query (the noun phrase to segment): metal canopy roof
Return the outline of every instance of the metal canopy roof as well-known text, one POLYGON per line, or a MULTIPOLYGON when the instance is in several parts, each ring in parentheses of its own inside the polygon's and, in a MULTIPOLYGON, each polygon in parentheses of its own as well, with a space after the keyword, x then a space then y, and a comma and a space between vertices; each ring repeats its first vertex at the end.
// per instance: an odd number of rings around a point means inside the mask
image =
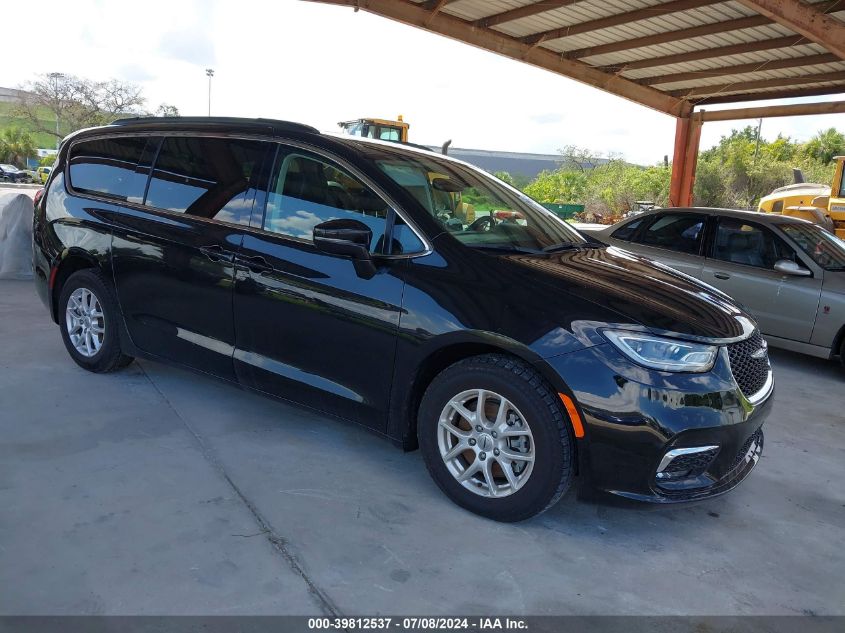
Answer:
POLYGON ((765 99, 845 93, 845 0, 595 0, 315 0, 323 3, 350 6, 456 39, 564 75, 672 115, 687 117, 694 106, 765 99))

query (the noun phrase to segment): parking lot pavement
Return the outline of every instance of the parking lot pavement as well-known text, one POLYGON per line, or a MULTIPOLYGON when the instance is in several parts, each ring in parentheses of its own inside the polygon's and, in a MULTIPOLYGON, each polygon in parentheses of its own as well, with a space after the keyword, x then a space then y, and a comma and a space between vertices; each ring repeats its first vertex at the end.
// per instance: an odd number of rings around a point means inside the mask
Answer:
POLYGON ((29 282, 0 282, 0 568, 0 613, 120 613, 573 614, 845 614, 845 467, 845 372, 835 364, 775 351, 776 403, 767 425, 763 459, 748 481, 728 495, 693 505, 657 507, 573 493, 544 515, 517 525, 499 524, 470 515, 449 502, 428 477, 419 452, 405 454, 371 433, 186 371, 145 361, 112 375, 91 375, 73 365, 29 282))
POLYGON ((0 183, 0 194, 7 193, 23 193, 32 197, 33 197, 40 187, 37 185, 11 185, 7 183, 0 183))

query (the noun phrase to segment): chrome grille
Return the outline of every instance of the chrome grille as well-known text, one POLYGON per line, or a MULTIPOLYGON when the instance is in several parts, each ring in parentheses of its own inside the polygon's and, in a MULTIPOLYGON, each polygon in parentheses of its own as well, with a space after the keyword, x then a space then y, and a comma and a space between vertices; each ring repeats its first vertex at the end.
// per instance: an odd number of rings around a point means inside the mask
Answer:
POLYGON ((759 330, 755 330, 751 337, 740 342, 729 344, 727 348, 732 373, 741 391, 747 396, 752 396, 763 388, 767 380, 770 368, 767 350, 759 330), (761 349, 765 350, 760 357, 755 358, 753 354, 758 353, 761 349))

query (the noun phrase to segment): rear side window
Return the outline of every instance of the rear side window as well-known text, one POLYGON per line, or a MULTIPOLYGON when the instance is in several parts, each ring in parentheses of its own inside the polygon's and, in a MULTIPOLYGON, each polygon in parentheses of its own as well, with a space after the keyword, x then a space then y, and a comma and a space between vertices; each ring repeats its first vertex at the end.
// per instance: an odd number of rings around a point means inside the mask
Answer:
POLYGON ((165 137, 156 160, 145 200, 146 205, 165 210, 248 226, 253 203, 259 184, 261 167, 267 144, 259 141, 203 137, 165 137))
POLYGON ((140 199, 139 192, 132 190, 142 186, 135 177, 135 170, 148 140, 142 137, 117 137, 113 138, 91 140, 74 143, 70 151, 69 170, 69 177, 72 188, 79 192, 97 195, 121 201, 125 201, 131 197, 140 199))
POLYGON ((636 241, 641 244, 689 254, 698 254, 702 240, 705 216, 685 213, 683 214, 666 214, 658 216, 638 237, 636 241))

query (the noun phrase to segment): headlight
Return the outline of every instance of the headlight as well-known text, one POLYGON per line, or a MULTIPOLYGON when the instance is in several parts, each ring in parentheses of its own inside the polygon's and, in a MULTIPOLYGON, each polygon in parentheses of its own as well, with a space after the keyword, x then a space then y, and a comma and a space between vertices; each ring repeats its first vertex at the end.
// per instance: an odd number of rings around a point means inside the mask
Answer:
POLYGON ((716 346, 692 343, 629 331, 617 330, 606 330, 602 333, 617 349, 634 362, 647 367, 664 371, 679 372, 704 372, 712 368, 718 351, 716 346))

